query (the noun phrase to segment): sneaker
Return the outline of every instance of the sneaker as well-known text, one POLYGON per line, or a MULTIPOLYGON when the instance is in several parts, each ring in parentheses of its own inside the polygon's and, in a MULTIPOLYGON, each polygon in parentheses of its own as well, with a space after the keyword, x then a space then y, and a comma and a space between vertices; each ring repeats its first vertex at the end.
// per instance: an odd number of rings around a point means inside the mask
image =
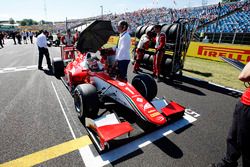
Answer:
POLYGON ((43 67, 38 67, 39 70, 43 70, 43 67))

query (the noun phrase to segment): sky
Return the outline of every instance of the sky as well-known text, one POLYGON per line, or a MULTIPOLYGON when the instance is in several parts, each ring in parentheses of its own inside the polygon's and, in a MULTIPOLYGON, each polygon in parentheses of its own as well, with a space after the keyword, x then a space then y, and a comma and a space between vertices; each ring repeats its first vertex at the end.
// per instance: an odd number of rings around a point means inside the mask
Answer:
MULTIPOLYGON (((141 9, 146 8, 156 8, 160 7, 175 8, 179 9, 180 8, 199 6, 203 5, 202 4, 202 0, 1 0, 0 20, 8 20, 12 18, 17 21, 24 19, 32 19, 36 21, 44 20, 49 21, 65 21, 67 16, 67 19, 78 19, 91 17, 101 15, 103 10, 103 14, 114 13, 118 14, 126 12, 130 12, 141 9)), ((206 0, 208 5, 217 3, 221 0, 206 0)))

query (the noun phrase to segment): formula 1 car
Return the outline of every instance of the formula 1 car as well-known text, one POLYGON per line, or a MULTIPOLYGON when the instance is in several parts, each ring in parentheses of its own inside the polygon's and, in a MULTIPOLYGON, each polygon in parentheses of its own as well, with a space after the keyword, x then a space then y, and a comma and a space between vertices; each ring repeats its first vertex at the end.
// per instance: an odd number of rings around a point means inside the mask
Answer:
POLYGON ((182 118, 185 108, 174 101, 168 102, 164 98, 160 99, 156 98, 157 90, 157 85, 154 79, 150 75, 142 74, 136 75, 133 79, 131 85, 129 82, 121 81, 111 76, 104 70, 93 70, 83 65, 87 55, 90 54, 94 55, 96 53, 83 52, 73 47, 71 48, 63 48, 61 58, 58 57, 53 59, 53 68, 54 74, 58 77, 60 77, 74 98, 74 103, 77 114, 78 113, 79 117, 89 134, 98 151, 101 152, 110 148, 109 143, 120 138, 129 138, 131 133, 134 129, 131 125, 131 123, 118 116, 117 112, 111 111, 105 114, 99 112, 100 108, 105 108, 107 102, 113 102, 117 105, 122 106, 121 108, 125 109, 124 114, 129 115, 133 114, 146 125, 153 126, 159 126, 166 125, 171 120, 176 120, 182 118), (64 55, 66 51, 74 51, 76 55, 75 59, 64 59, 64 55))

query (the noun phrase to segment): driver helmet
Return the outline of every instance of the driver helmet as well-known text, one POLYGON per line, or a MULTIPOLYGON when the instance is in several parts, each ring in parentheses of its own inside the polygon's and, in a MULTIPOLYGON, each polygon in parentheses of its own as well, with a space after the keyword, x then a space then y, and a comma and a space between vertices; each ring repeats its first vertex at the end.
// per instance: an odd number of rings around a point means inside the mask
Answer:
POLYGON ((87 56, 86 58, 89 66, 89 68, 96 70, 94 69, 98 69, 98 65, 97 60, 96 60, 92 57, 90 53, 87 53, 86 57, 87 56))

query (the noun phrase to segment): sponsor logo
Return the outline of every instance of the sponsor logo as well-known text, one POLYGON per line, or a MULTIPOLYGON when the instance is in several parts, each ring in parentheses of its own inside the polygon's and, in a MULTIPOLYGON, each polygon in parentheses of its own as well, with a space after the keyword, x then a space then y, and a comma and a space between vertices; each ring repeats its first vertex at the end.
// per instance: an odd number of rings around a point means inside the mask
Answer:
POLYGON ((147 112, 149 113, 149 114, 156 111, 157 110, 151 110, 147 112))
POLYGON ((114 37, 111 36, 108 41, 108 43, 114 43, 114 39, 115 41, 114 37))
POLYGON ((135 99, 138 101, 136 102, 143 102, 143 100, 144 99, 140 98, 135 99))
POLYGON ((121 86, 125 86, 126 84, 122 82, 119 82, 118 85, 121 86))
POLYGON ((160 121, 161 121, 165 118, 162 116, 160 117, 155 118, 160 121))
POLYGON ((154 112, 156 113, 150 114, 151 117, 155 117, 161 114, 158 112, 154 112))
POLYGON ((206 46, 199 46, 198 51, 198 55, 202 56, 213 57, 223 56, 226 57, 233 59, 235 59, 242 62, 249 62, 250 60, 250 50, 244 49, 225 48, 222 47, 206 46))
POLYGON ((133 95, 135 94, 130 88, 126 87, 125 86, 125 90, 127 90, 129 92, 133 95))
POLYGON ((146 110, 150 108, 152 108, 152 106, 147 102, 144 106, 144 110, 146 110))

